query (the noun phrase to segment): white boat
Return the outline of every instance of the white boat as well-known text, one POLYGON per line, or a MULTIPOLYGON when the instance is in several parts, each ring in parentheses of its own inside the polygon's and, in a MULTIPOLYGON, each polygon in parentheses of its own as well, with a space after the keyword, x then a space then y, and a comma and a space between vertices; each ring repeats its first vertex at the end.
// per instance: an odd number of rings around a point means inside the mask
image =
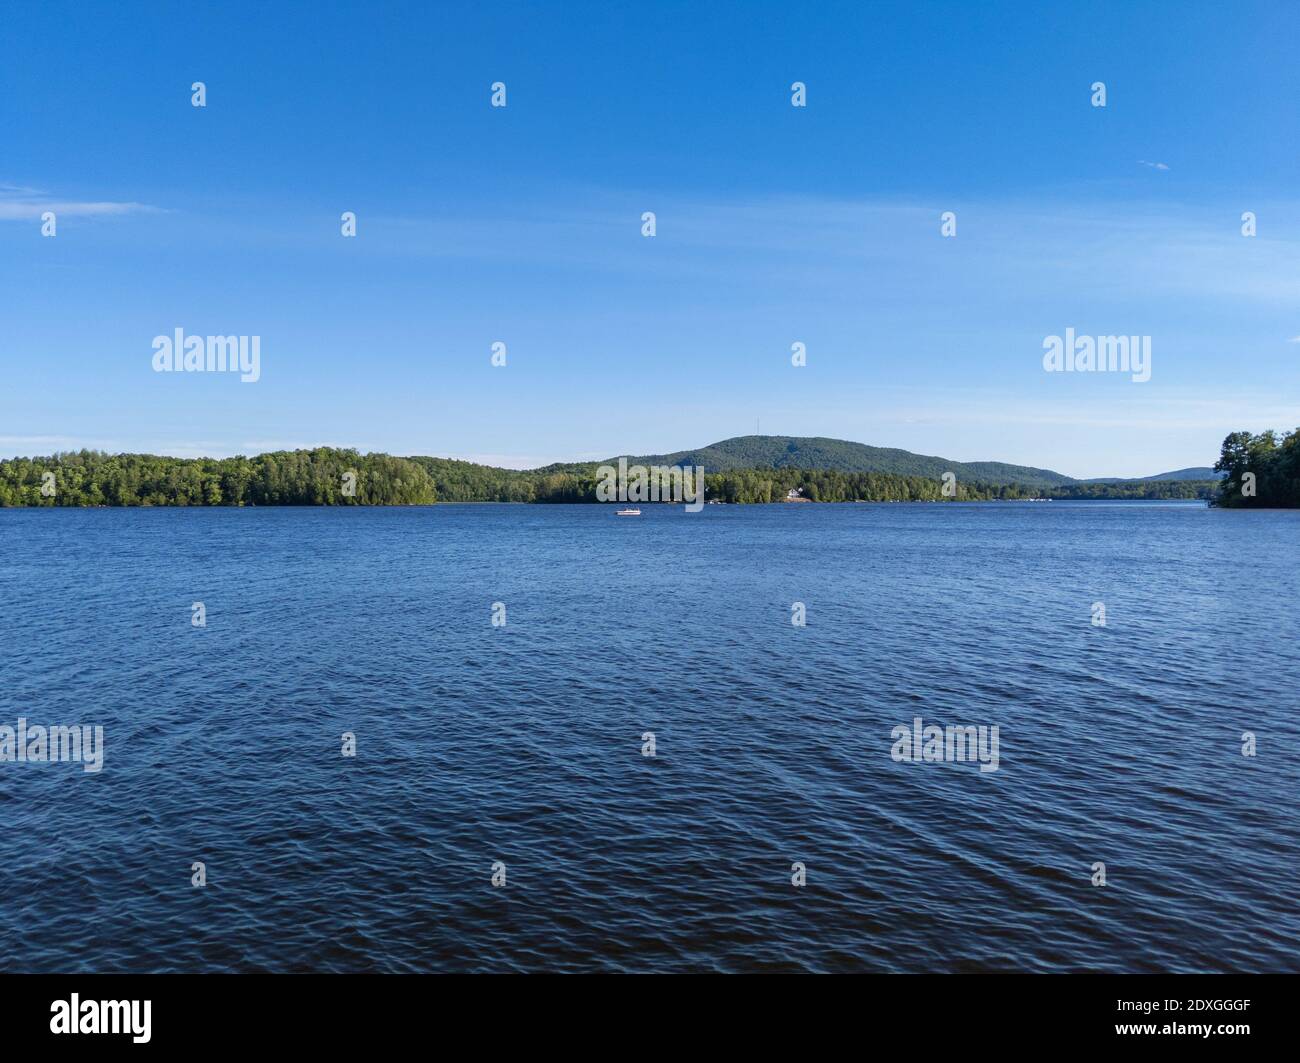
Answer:
POLYGON ((639 508, 628 508, 617 511, 617 516, 638 516, 642 514, 639 508))

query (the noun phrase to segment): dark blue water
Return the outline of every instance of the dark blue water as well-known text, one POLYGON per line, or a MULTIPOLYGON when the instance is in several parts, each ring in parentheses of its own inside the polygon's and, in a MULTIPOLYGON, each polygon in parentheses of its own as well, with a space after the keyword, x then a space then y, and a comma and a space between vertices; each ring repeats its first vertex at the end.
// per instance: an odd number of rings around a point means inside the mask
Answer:
POLYGON ((49 971, 328 970, 1300 970, 1300 624, 1300 512, 1215 512, 1198 505, 1050 504, 722 507, 645 507, 641 519, 616 518, 609 507, 449 506, 416 509, 0 510, 0 724, 102 724, 104 770, 86 774, 78 764, 0 763, 0 968, 49 971), (895 762, 890 731, 920 715, 926 723, 1000 726, 1000 765, 895 762), (357 757, 340 756, 342 732, 356 733, 357 757), (193 861, 207 865, 207 887, 191 887, 193 861), (205 603, 207 628, 191 626, 191 603, 205 603), (644 731, 656 733, 657 758, 641 756, 644 731), (791 625, 791 603, 806 604, 807 627, 791 625), (491 603, 506 603, 506 626, 491 626, 491 603), (1257 756, 1242 756, 1242 732, 1257 735, 1257 756), (506 886, 491 885, 493 862, 506 863, 506 886), (793 862, 805 863, 807 886, 791 885, 793 862), (1096 601, 1106 603, 1107 627, 1090 623, 1096 601), (1106 863, 1107 886, 1090 883, 1096 861, 1106 863))

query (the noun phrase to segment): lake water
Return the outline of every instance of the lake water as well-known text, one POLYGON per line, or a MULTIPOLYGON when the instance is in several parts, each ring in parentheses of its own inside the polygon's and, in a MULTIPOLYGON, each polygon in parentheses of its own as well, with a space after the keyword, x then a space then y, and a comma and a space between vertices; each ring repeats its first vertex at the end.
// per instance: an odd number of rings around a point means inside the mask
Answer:
POLYGON ((52 971, 811 970, 1300 970, 1300 564, 1300 512, 1217 512, 1196 504, 1030 504, 645 507, 637 520, 598 506, 444 506, 412 509, 0 510, 0 723, 103 725, 103 770, 67 763, 0 763, 0 969, 52 971), (999 763, 895 761, 892 730, 922 723, 999 727, 999 763), (356 735, 356 757, 341 756, 343 732, 356 735), (190 885, 195 861, 206 864, 206 887, 190 885), (642 756, 643 732, 655 733, 656 757, 642 756), (204 603, 207 627, 192 626, 194 602, 204 603), (1106 627, 1092 625, 1093 603, 1105 604, 1106 627), (792 625, 793 603, 804 603, 806 627, 792 625), (1256 756, 1242 755, 1245 731, 1256 735, 1256 756))

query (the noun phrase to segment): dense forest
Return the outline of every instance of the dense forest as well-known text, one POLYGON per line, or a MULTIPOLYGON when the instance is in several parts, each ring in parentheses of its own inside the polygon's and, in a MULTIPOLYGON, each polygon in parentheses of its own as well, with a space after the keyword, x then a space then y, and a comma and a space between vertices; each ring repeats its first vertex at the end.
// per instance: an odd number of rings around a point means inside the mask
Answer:
POLYGON ((1089 500, 1100 499, 1123 500, 1162 500, 1197 499, 1209 501, 1214 498, 1219 487, 1218 479, 1199 480, 1145 480, 1067 484, 1041 491, 1041 496, 1064 500, 1089 500))
POLYGON ((381 454, 362 455, 353 450, 320 449, 268 453, 253 458, 189 459, 134 454, 110 455, 93 451, 59 454, 52 457, 0 461, 0 506, 102 506, 343 505, 429 504, 437 498, 429 473, 419 464, 381 454), (355 492, 349 496, 345 473, 355 472, 355 492))
POLYGON ((1257 507, 1300 507, 1300 427, 1280 438, 1278 433, 1271 430, 1258 434, 1242 431, 1232 433, 1225 438, 1216 470, 1225 474, 1220 495, 1215 504, 1234 508, 1257 507))
MULTIPOLYGON (((330 447, 223 459, 191 459, 135 454, 112 455, 90 451, 0 461, 0 506, 250 506, 303 505, 414 505, 438 502, 596 502, 597 464, 573 465, 516 471, 433 457, 402 458, 330 447)), ((940 479, 884 473, 788 468, 750 468, 705 474, 706 499, 731 503, 782 502, 793 489, 809 501, 945 501, 940 479)), ((1071 483, 1047 487, 957 480, 953 500, 1011 500, 1040 497, 1065 499, 1148 498, 1210 498, 1217 485, 1211 481, 1148 481, 1117 483, 1071 483)), ((1291 485, 1294 499, 1296 445, 1288 438, 1291 485)), ((1271 491, 1279 473, 1266 480, 1271 491)))
MULTIPOLYGON (((940 480, 916 476, 901 476, 882 473, 848 473, 828 470, 752 469, 706 475, 706 498, 727 502, 755 503, 783 501, 790 489, 798 489, 802 497, 821 502, 881 501, 945 501, 940 480)), ((1215 486, 1213 482, 1139 482, 1120 484, 1070 484, 1047 487, 957 480, 952 501, 1013 500, 1032 498, 1087 499, 1180 499, 1209 498, 1215 486)))

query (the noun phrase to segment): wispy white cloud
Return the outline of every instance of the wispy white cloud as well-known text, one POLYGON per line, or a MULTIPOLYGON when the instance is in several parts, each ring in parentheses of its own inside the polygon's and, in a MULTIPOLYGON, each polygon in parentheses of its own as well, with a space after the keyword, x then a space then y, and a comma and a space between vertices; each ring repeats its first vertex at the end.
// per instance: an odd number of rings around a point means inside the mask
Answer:
POLYGON ((1166 164, 1162 162, 1152 162, 1144 160, 1139 160, 1139 164, 1151 168, 1162 171, 1167 171, 1171 168, 1166 164))
POLYGON ((11 453, 34 452, 32 448, 40 449, 43 454, 52 450, 66 450, 79 449, 88 445, 81 440, 72 437, 55 435, 0 435, 0 447, 11 453))
MULTIPOLYGON (((1138 200, 1107 203, 1058 199, 959 202, 782 197, 745 200, 672 200, 637 193, 612 206, 607 195, 591 192, 580 210, 535 203, 511 217, 464 214, 423 217, 375 217, 364 253, 380 256, 498 261, 601 275, 717 283, 766 283, 770 288, 842 299, 846 289, 857 299, 879 297, 893 303, 904 284, 922 292, 942 273, 958 300, 962 284, 986 305, 989 290, 1013 293, 1018 303, 1097 291, 1101 279, 1107 298, 1135 292, 1171 298, 1290 305, 1300 296, 1300 243, 1284 234, 1244 241, 1237 227, 1209 211, 1189 211, 1184 205, 1138 200), (652 256, 649 242, 639 236, 639 215, 629 204, 657 207, 659 232, 652 256), (939 214, 948 208, 958 213, 961 234, 951 241, 940 238, 939 214)), ((1268 205, 1273 217, 1295 216, 1295 202, 1268 205)))
POLYGON ((162 208, 131 201, 80 200, 55 198, 43 190, 9 185, 0 185, 0 220, 38 220, 42 214, 48 211, 59 217, 98 217, 153 212, 159 212, 162 208))
POLYGON ((324 447, 344 447, 357 449, 356 444, 351 442, 343 444, 332 442, 277 439, 243 440, 232 451, 230 443, 216 444, 203 444, 205 457, 217 452, 226 456, 234 454, 253 455, 270 452, 304 450, 312 450, 324 447))
MULTIPOLYGON (((502 468, 521 470, 538 468, 557 463, 578 462, 598 459, 591 457, 580 457, 532 454, 468 453, 453 453, 445 456, 450 460, 456 460, 502 468)), ((425 452, 416 450, 412 454, 422 454, 425 452)))

